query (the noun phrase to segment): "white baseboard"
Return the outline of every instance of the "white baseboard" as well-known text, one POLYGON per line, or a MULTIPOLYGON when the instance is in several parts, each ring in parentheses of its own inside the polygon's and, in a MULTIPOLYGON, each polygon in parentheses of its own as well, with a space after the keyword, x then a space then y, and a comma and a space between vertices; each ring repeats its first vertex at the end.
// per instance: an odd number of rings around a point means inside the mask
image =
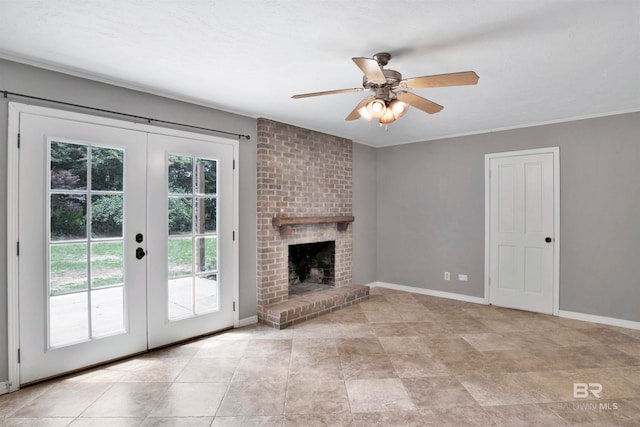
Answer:
POLYGON ((10 383, 7 381, 0 383, 0 395, 2 395, 10 392, 15 390, 11 390, 10 383))
MULTIPOLYGON (((371 288, 380 287, 431 296, 445 298, 486 305, 488 304, 484 298, 469 296, 465 295, 415 287, 381 282, 373 282, 366 284, 371 288)), ((568 311, 560 310, 558 316, 571 319, 596 323, 631 329, 640 330, 640 322, 608 317, 568 311)))
POLYGON ((373 282, 366 285, 371 288, 380 287, 414 293, 437 297, 450 299, 467 302, 488 305, 484 298, 476 297, 460 294, 447 292, 428 289, 382 282, 373 282))
POLYGON ((258 318, 257 315, 255 315, 250 317, 244 318, 239 320, 237 328, 238 327, 239 328, 247 326, 254 324, 258 322, 258 318))
POLYGON ((575 312, 560 310, 559 313, 559 317, 562 317, 577 320, 603 324, 613 326, 626 328, 640 330, 640 322, 621 319, 575 312))

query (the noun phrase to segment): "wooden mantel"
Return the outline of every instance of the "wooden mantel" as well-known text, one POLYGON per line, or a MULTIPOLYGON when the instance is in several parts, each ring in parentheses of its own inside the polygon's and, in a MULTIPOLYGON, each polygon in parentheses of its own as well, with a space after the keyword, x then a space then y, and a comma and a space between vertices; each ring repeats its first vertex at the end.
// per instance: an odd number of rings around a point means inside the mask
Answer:
POLYGON ((280 228, 280 233, 287 236, 292 233, 292 226, 297 225, 310 225, 317 224, 336 223, 338 231, 346 231, 349 224, 355 220, 354 216, 317 216, 313 217, 274 217, 272 220, 272 225, 280 228))

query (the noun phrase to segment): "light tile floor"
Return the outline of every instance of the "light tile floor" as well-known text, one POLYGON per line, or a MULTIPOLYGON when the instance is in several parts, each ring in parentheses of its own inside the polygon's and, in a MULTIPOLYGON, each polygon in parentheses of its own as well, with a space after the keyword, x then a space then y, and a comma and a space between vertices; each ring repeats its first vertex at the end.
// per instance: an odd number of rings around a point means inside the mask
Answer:
POLYGON ((385 426, 525 426, 575 426, 640 425, 640 331, 612 327, 525 312, 478 305, 376 288, 367 301, 282 331, 257 325, 227 332, 130 359, 0 396, 0 425, 67 426, 385 426), (602 397, 573 398, 574 383, 601 383, 602 397))

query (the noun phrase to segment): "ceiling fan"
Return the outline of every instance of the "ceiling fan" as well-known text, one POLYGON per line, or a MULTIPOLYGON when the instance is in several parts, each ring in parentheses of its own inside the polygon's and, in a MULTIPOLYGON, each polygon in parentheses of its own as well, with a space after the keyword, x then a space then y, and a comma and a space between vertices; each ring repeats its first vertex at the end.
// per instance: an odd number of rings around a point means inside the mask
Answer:
POLYGON ((411 106, 430 114, 440 112, 444 107, 427 99, 414 94, 406 89, 415 89, 467 85, 475 85, 479 78, 475 72, 471 71, 426 76, 403 79, 400 72, 384 68, 391 58, 391 54, 386 52, 375 53, 372 58, 357 57, 352 59, 364 74, 362 88, 355 88, 334 90, 294 95, 292 98, 296 99, 333 94, 368 91, 372 91, 373 95, 365 97, 344 120, 350 121, 362 118, 370 122, 374 119, 378 119, 380 125, 388 125, 404 115, 411 106))

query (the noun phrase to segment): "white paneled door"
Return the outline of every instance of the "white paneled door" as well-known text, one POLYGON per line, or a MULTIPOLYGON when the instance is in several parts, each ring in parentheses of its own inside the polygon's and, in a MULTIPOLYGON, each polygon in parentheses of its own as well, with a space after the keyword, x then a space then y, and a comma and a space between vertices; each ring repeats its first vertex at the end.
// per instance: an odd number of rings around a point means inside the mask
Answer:
POLYGON ((552 314, 554 309, 557 236, 555 180, 556 180, 554 164, 557 160, 557 152, 548 152, 507 153, 488 157, 489 177, 489 263, 489 302, 495 305, 537 312, 552 314))
POLYGON ((88 116, 33 114, 22 112, 20 118, 18 213, 19 231, 18 280, 19 316, 19 383, 24 384, 143 351, 148 349, 233 326, 234 288, 236 284, 234 245, 234 145, 177 136, 169 136, 108 124, 83 120, 88 116))

